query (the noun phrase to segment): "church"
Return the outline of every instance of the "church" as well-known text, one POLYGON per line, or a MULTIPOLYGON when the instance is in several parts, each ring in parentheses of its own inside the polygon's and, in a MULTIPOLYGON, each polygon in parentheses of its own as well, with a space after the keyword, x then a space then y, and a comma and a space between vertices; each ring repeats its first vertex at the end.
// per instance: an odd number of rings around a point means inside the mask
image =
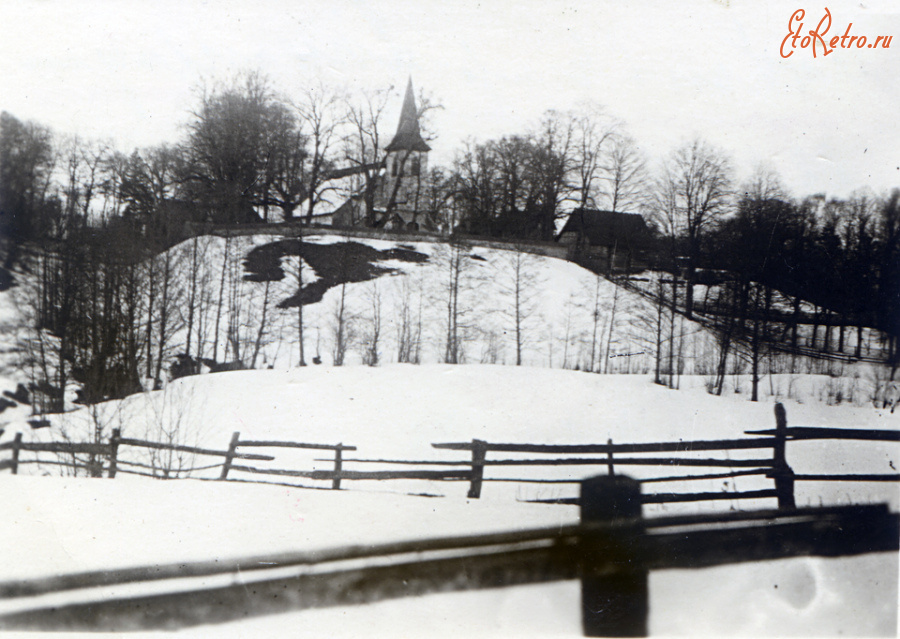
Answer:
POLYGON ((385 148, 382 161, 376 165, 360 167, 353 172, 351 194, 330 216, 332 226, 339 227, 363 226, 398 231, 438 231, 438 223, 427 209, 428 154, 431 149, 422 137, 411 77, 406 89, 397 130, 390 142, 385 148))

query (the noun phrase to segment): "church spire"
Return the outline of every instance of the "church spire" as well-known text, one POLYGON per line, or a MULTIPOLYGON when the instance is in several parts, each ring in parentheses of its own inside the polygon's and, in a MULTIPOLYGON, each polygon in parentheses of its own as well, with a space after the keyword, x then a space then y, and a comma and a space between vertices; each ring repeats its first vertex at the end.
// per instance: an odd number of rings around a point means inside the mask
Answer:
POLYGON ((400 151, 410 151, 429 152, 430 148, 421 136, 417 110, 415 102, 412 80, 410 76, 408 83, 396 134, 386 148, 387 152, 400 151))

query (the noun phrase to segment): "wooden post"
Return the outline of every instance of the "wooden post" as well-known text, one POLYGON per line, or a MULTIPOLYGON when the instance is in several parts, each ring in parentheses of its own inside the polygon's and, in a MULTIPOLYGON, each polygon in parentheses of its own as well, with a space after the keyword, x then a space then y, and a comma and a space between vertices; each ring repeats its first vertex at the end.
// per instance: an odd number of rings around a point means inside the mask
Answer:
POLYGON ((20 447, 22 439, 22 432, 17 432, 15 436, 11 453, 12 454, 11 461, 11 474, 17 474, 19 458, 20 447))
POLYGON ((120 429, 113 429, 109 444, 110 446, 109 469, 108 474, 108 478, 115 478, 117 471, 117 453, 121 432, 120 434, 120 429))
MULTIPOLYGON (((585 540, 582 561, 582 617, 584 635, 590 637, 642 637, 647 635, 648 599, 648 571, 640 566, 632 550, 636 546, 625 539, 611 545, 608 537, 601 540, 585 540)), ((595 476, 582 481, 580 502, 582 523, 611 522, 615 520, 641 517, 640 483, 628 476, 595 476)))
POLYGON ((608 463, 607 461, 608 473, 609 476, 614 476, 615 474, 613 462, 613 454, 612 450, 613 440, 609 437, 608 442, 609 449, 607 453, 608 463))
POLYGON ((339 443, 335 449, 334 473, 332 489, 337 490, 341 488, 342 455, 342 443, 339 443))
POLYGON ((786 461, 786 446, 787 428, 786 411, 780 402, 775 404, 776 429, 774 450, 773 451, 774 480, 779 509, 796 509, 794 494, 794 474, 786 461))
POLYGON ((224 480, 226 479, 234 458, 238 444, 240 435, 239 431, 235 431, 232 436, 228 451, 224 461, 221 474, 219 479, 224 480))
POLYGON ((480 498, 483 478, 485 455, 486 457, 486 442, 478 439, 473 439, 472 444, 472 460, 471 483, 467 498, 480 498))

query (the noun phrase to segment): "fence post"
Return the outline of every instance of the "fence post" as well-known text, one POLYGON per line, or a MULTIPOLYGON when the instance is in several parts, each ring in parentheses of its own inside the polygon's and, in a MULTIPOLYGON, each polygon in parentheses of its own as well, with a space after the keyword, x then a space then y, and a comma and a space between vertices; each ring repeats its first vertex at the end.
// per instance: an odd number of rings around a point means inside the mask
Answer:
POLYGON ((227 454, 225 458, 219 480, 224 480, 226 479, 234 458, 238 444, 240 435, 239 431, 235 431, 232 436, 227 454))
POLYGON ((470 498, 480 498, 484 469, 484 464, 486 453, 486 442, 478 439, 472 439, 472 467, 470 484, 470 488, 467 497, 470 498))
POLYGON ((11 461, 11 474, 17 474, 19 458, 19 454, 22 437, 22 432, 17 432, 14 439, 11 454, 12 454, 11 461))
POLYGON ((608 443, 609 448, 607 454, 608 462, 607 460, 608 474, 610 476, 614 476, 615 474, 613 462, 613 453, 612 449, 613 441, 610 437, 608 443))
POLYGON ((341 486, 342 456, 342 443, 340 443, 335 447, 334 473, 332 487, 333 490, 339 490, 341 486))
POLYGON ((114 428, 109 442, 110 448, 110 452, 109 465, 108 478, 115 478, 117 471, 117 452, 121 433, 119 428, 114 428))
POLYGON ((792 509, 796 508, 794 494, 794 474, 786 461, 786 446, 787 428, 786 411, 779 401, 774 407, 776 422, 776 430, 773 454, 774 480, 779 509, 792 509))
MULTIPOLYGON (((640 566, 639 558, 634 556, 633 549, 641 544, 629 543, 635 540, 624 540, 610 545, 607 538, 602 540, 584 540, 583 548, 581 585, 582 589, 582 618, 584 635, 590 637, 641 637, 647 635, 648 599, 648 571, 640 566)), ((597 523, 641 517, 640 483, 634 478, 620 476, 595 476, 582 481, 580 503, 582 523, 597 523)))

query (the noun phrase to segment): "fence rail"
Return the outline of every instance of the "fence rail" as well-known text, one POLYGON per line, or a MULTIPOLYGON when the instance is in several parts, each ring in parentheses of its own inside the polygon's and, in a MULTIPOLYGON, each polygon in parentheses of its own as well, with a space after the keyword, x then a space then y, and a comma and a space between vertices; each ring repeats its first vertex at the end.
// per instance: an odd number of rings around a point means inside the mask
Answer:
POLYGON ((491 588, 574 579, 581 580, 582 623, 585 636, 646 636, 649 604, 649 570, 697 568, 808 555, 834 557, 896 551, 900 545, 900 518, 882 505, 726 513, 644 519, 641 514, 640 483, 623 476, 599 476, 581 482, 581 524, 450 538, 438 538, 225 560, 216 560, 64 575, 22 582, 0 583, 0 598, 22 600, 21 609, 0 616, 0 628, 5 630, 98 631, 172 630, 310 608, 364 603, 430 593, 491 588), (134 594, 151 583, 150 594, 77 602, 55 606, 27 602, 29 597, 129 583, 134 594), (235 585, 233 575, 240 573, 241 579, 235 585), (167 586, 163 580, 181 580, 167 586))
POLYGON ((437 443, 431 445, 438 449, 461 450, 472 450, 487 446, 491 451, 502 452, 525 452, 555 454, 627 453, 715 451, 722 451, 742 449, 772 448, 777 440, 774 436, 769 438, 714 440, 703 440, 647 443, 572 445, 549 445, 498 443, 490 443, 474 440, 470 442, 437 443))
MULTIPOLYGON (((900 440, 900 430, 859 429, 812 427, 788 427, 785 433, 786 440, 850 440, 895 442, 900 440)), ((774 430, 753 430, 744 432, 748 434, 774 434, 774 430)))

